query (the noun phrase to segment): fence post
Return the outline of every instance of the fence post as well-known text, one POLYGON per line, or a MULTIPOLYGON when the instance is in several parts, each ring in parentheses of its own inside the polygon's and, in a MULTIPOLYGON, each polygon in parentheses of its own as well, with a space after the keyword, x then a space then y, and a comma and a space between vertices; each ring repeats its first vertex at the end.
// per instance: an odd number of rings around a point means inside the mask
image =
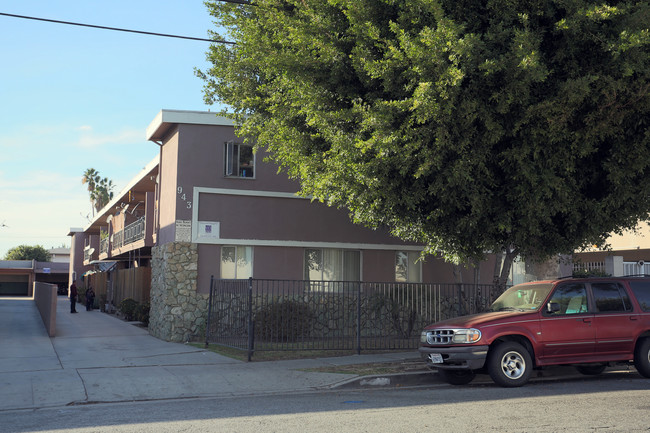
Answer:
POLYGON ((249 276, 248 297, 248 362, 252 361, 252 357, 254 349, 254 324, 252 314, 252 296, 253 278, 249 276))
POLYGON ((361 283, 358 283, 357 288, 357 344, 357 354, 360 355, 361 353, 361 283))
POLYGON ((205 335, 205 348, 207 348, 209 344, 209 336, 211 317, 212 309, 212 305, 214 285, 214 275, 211 275, 210 286, 209 299, 208 312, 206 328, 205 335))
POLYGON ((458 284, 458 313, 457 313, 459 317, 463 315, 462 311, 462 284, 458 284))

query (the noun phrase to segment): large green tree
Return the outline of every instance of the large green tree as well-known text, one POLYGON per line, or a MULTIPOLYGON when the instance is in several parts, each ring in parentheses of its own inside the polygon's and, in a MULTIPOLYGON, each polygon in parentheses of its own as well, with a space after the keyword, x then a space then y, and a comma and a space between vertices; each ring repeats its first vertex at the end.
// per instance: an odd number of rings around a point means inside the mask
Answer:
POLYGON ((239 122, 241 135, 268 149, 275 160, 302 185, 302 193, 329 204, 349 209, 354 221, 373 227, 387 226, 400 238, 421 242, 452 260, 471 261, 489 251, 541 258, 604 242, 608 234, 632 227, 650 214, 650 9, 647 1, 507 0, 255 0, 242 4, 213 0, 206 3, 217 24, 215 39, 227 39, 235 44, 212 43, 208 55, 213 67, 196 73, 205 80, 205 101, 225 104, 239 122))
POLYGON ((11 249, 6 253, 5 260, 35 260, 41 262, 48 262, 50 259, 50 255, 48 251, 44 247, 40 245, 32 246, 25 245, 21 245, 11 249))

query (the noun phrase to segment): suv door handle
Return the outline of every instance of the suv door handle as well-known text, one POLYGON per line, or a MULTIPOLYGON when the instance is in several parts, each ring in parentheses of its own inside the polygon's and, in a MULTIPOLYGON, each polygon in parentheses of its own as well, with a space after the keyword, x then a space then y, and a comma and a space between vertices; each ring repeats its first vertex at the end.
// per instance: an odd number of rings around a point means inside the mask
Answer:
MULTIPOLYGON (((585 323, 591 323, 592 321, 592 319, 590 318, 582 318, 582 321, 585 323)), ((580 320, 579 318, 578 320, 580 320)))
POLYGON ((638 316, 630 316, 630 320, 633 321, 634 321, 638 320, 638 316))

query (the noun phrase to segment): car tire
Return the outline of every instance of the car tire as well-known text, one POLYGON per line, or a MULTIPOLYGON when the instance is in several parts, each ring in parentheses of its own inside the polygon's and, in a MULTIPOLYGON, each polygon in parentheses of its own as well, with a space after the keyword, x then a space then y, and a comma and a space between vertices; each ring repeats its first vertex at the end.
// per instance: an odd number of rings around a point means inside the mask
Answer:
POLYGON ((584 375, 598 375, 600 374, 606 369, 607 365, 605 364, 596 364, 594 365, 583 365, 577 366, 575 367, 578 372, 584 375))
POLYGON ((635 367, 640 374, 646 378, 650 378, 650 338, 645 338, 637 344, 634 355, 634 363, 635 367))
POLYGON ((438 373, 442 378, 446 382, 453 385, 465 385, 469 383, 474 379, 476 375, 474 371, 470 370, 456 370, 438 369, 438 373))
POLYGON ((501 342, 489 350, 487 361, 487 369, 490 376, 495 383, 503 387, 517 387, 522 386, 527 383, 532 373, 533 366, 531 354, 521 344, 514 342, 501 342))

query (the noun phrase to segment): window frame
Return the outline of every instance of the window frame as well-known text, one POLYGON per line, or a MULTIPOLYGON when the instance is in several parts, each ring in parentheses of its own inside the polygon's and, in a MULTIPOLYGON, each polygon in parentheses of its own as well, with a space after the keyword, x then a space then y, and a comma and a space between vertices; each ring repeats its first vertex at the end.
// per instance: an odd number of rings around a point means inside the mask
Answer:
POLYGON ((220 249, 219 259, 220 279, 247 279, 254 276, 254 249, 252 246, 232 245, 222 245, 220 249), (250 260, 248 266, 250 269, 250 275, 243 277, 238 275, 240 268, 235 260, 234 265, 234 277, 224 277, 224 249, 234 248, 234 256, 236 260, 239 256, 239 252, 241 249, 245 249, 249 250, 249 253, 244 253, 250 257, 250 260))
POLYGON ((634 311, 634 307, 631 298, 624 285, 620 281, 604 282, 592 282, 590 285, 590 289, 592 297, 594 313, 598 314, 625 313, 629 313, 634 311), (622 310, 601 310, 598 304, 599 300, 595 289, 600 285, 615 285, 623 308, 622 310))
POLYGON ((224 177, 235 179, 247 179, 251 180, 256 179, 257 172, 256 155, 252 146, 231 140, 224 143, 224 177), (251 167, 252 171, 252 176, 241 175, 242 171, 241 162, 241 148, 244 147, 250 148, 252 159, 252 163, 251 167))
POLYGON ((644 312, 650 312, 650 282, 643 280, 638 281, 629 281, 628 283, 636 301, 640 308, 644 312))
POLYGON ((395 275, 395 282, 400 283, 422 283, 423 279, 422 272, 422 261, 418 259, 420 259, 421 254, 419 251, 415 251, 397 250, 395 253, 395 269, 394 267, 395 275), (398 277, 399 255, 403 253, 406 257, 406 279, 402 281, 398 277), (413 265, 417 266, 417 281, 410 281, 411 271, 410 267, 413 265), (413 261, 411 260, 414 255, 418 257, 413 261))
MULTIPOLYGON (((328 284, 333 282, 358 283, 362 281, 362 251, 357 249, 329 248, 324 248, 308 247, 303 249, 303 272, 304 280, 309 282, 310 289, 313 291, 320 291, 337 292, 347 287, 347 283, 340 287, 337 283, 336 285, 328 284), (323 263, 325 251, 335 252, 340 255, 340 261, 337 266, 338 266, 341 278, 336 278, 336 274, 332 279, 325 279, 324 277, 328 271, 323 263), (309 251, 318 251, 320 254, 320 261, 319 265, 320 269, 315 271, 320 273, 320 279, 312 279, 309 267, 309 251), (346 278, 346 264, 350 264, 345 260, 345 256, 351 254, 356 254, 355 260, 357 266, 355 270, 356 275, 355 279, 346 278)), ((334 274, 337 273, 335 268, 334 274)))
POLYGON ((558 285, 554 288, 550 294, 547 301, 542 304, 542 309, 543 315, 551 317, 557 317, 572 316, 578 314, 586 314, 590 313, 590 295, 588 285, 583 282, 569 282, 558 285), (563 302, 553 301, 560 292, 570 288, 577 288, 582 291, 582 295, 584 298, 584 304, 585 310, 580 309, 576 311, 567 312, 572 299, 579 295, 565 296, 561 299, 566 299, 566 302, 562 301, 563 302), (547 305, 554 302, 560 307, 560 311, 549 312, 547 309, 547 305))

